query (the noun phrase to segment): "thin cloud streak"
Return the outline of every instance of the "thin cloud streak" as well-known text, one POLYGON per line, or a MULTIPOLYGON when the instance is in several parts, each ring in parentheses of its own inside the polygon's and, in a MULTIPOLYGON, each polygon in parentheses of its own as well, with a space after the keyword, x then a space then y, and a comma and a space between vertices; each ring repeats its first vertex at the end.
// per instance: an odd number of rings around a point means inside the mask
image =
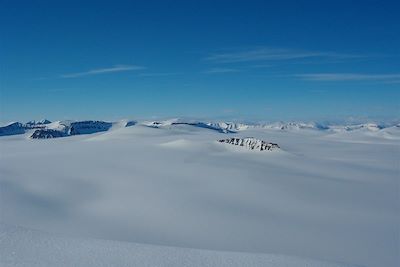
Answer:
POLYGON ((157 77, 178 75, 181 73, 174 73, 170 72, 172 73, 144 73, 138 74, 138 76, 143 77, 157 77))
POLYGON ((205 71, 202 73, 210 74, 227 73, 239 72, 241 71, 237 69, 227 68, 212 68, 210 69, 205 71))
POLYGON ((267 47, 262 47, 244 51, 240 51, 225 53, 221 53, 210 55, 204 59, 215 63, 237 63, 244 62, 267 61, 279 61, 301 59, 321 58, 338 59, 342 59, 363 58, 364 56, 348 54, 343 54, 331 52, 298 51, 294 50, 286 49, 271 48, 267 47))
POLYGON ((305 80, 310 81, 373 81, 394 82, 400 80, 400 74, 371 74, 349 73, 314 73, 310 74, 296 74, 292 76, 305 80))
POLYGON ((116 65, 114 66, 109 68, 95 69, 83 72, 76 73, 66 74, 61 75, 62 78, 73 78, 91 75, 119 72, 137 70, 147 69, 146 68, 142 66, 130 65, 116 65))

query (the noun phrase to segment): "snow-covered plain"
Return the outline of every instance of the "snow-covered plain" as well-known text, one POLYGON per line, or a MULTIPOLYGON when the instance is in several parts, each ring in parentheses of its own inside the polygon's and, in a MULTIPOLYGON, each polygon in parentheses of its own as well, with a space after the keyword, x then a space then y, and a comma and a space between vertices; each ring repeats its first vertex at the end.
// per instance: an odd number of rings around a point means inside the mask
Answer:
POLYGON ((347 264, 365 266, 399 266, 400 205, 399 189, 400 128, 396 126, 376 130, 366 127, 349 131, 345 130, 326 131, 305 127, 241 127, 238 133, 225 133, 204 125, 168 124, 161 127, 133 123, 131 127, 113 126, 109 131, 51 139, 29 139, 30 133, 0 137, 0 266, 102 266, 113 265, 178 266, 343 266, 347 264), (252 151, 216 141, 230 137, 246 138, 250 136, 280 145, 281 151, 252 151), (324 261, 335 262, 330 265, 324 261))

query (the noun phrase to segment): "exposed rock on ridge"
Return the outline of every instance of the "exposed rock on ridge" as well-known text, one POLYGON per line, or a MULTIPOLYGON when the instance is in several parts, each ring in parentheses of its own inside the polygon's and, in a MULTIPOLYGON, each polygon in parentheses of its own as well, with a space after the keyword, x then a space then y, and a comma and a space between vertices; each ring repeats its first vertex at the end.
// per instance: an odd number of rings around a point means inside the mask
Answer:
POLYGON ((264 151, 268 150, 269 151, 276 150, 280 148, 277 143, 268 143, 262 140, 257 139, 252 137, 249 137, 245 138, 231 138, 218 140, 219 142, 239 146, 241 146, 251 150, 255 150, 264 151))

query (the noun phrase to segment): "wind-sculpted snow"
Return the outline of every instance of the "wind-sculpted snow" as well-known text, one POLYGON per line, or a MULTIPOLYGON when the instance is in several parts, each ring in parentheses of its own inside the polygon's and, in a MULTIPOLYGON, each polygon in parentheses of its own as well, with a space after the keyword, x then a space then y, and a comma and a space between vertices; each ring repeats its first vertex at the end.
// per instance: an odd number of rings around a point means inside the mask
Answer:
POLYGON ((232 145, 239 146, 252 150, 267 151, 271 151, 276 150, 280 148, 278 144, 265 142, 265 141, 250 137, 246 137, 248 138, 234 138, 222 139, 218 142, 230 144, 232 145))
POLYGON ((85 238, 74 238, 51 234, 24 228, 7 225, 0 223, 0 266, 5 267, 17 266, 24 267, 65 267, 69 266, 80 267, 133 266, 164 267, 168 266, 225 267, 298 267, 302 266, 313 267, 352 267, 347 264, 333 263, 290 256, 269 254, 216 251, 154 245, 85 238))
MULTIPOLYGON (((152 251, 142 262, 137 262, 139 247, 131 248, 132 243, 141 243, 190 248, 209 250, 221 260, 214 265, 205 258, 192 258, 192 253, 178 252, 186 261, 172 261, 170 266, 206 265, 213 266, 236 264, 240 266, 251 265, 249 257, 244 263, 237 257, 218 256, 217 251, 229 251, 286 255, 373 267, 399 267, 398 242, 400 218, 398 160, 400 156, 400 127, 394 126, 375 131, 363 130, 336 132, 325 130, 298 129, 286 130, 251 127, 236 134, 230 134, 191 125, 172 125, 154 128, 139 124, 127 128, 125 121, 106 131, 84 135, 40 141, 27 138, 31 131, 44 129, 29 129, 29 134, 0 138, 0 221, 9 225, 18 225, 32 229, 84 239, 70 242, 62 238, 54 242, 52 236, 43 238, 26 234, 11 235, 16 229, 9 229, 0 235, 0 265, 52 266, 69 265, 111 265, 120 259, 137 266, 161 266, 151 260, 153 256, 161 261, 169 259, 174 252, 170 250, 152 251), (249 151, 244 147, 216 142, 239 134, 279 144, 284 150, 275 152, 249 151), (90 242, 88 238, 105 239, 104 243, 90 242)), ((45 128, 68 133, 71 120, 48 124, 45 128)), ((289 266, 324 266, 308 264, 296 259, 289 266)), ((268 266, 265 257, 263 261, 254 261, 254 266, 268 266)), ((272 266, 280 266, 273 261, 272 266)))

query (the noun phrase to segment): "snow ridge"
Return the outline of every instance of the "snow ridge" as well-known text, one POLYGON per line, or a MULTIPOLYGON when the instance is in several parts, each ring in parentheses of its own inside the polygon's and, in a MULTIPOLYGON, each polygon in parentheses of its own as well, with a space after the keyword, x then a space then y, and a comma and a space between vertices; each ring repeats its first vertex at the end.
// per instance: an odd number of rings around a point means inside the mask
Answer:
POLYGON ((82 121, 69 121, 71 120, 50 122, 49 120, 45 119, 38 121, 30 121, 26 123, 15 122, 0 128, 0 136, 7 136, 11 135, 24 134, 32 130, 37 130, 30 137, 35 139, 42 138, 51 138, 60 137, 83 134, 89 134, 117 129, 115 126, 120 125, 123 127, 129 127, 139 125, 154 128, 158 128, 169 129, 177 126, 184 125, 212 130, 221 133, 228 134, 237 133, 245 130, 258 129, 262 129, 278 131, 298 131, 302 130, 317 131, 324 131, 328 133, 354 132, 379 133, 385 134, 381 131, 398 128, 398 125, 382 125, 374 123, 355 124, 347 125, 326 125, 313 122, 308 123, 302 122, 278 122, 266 124, 257 123, 253 124, 238 123, 232 122, 212 122, 191 120, 187 120, 175 118, 175 119, 156 121, 143 121, 139 122, 134 120, 123 120, 115 122, 110 122, 90 120, 82 121))
POLYGON ((42 139, 55 138, 76 135, 97 133, 98 132, 108 131, 112 127, 113 123, 100 121, 79 121, 77 122, 66 121, 62 122, 57 122, 48 124, 47 126, 40 129, 35 130, 35 132, 29 138, 36 139, 42 139))

